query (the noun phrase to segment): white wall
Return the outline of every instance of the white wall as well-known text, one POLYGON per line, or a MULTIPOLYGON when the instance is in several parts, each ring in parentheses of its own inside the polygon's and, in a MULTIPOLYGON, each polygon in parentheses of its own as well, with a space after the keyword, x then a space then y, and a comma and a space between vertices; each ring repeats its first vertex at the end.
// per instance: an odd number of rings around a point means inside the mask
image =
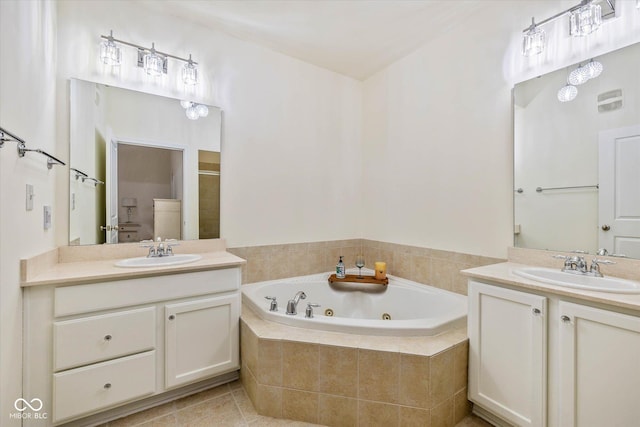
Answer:
MULTIPOLYGON (((68 184, 66 169, 57 165, 48 171, 45 156, 29 152, 22 160, 17 156, 16 143, 8 141, 0 151, 0 379, 0 426, 20 425, 20 421, 9 417, 10 413, 17 413, 13 406, 16 399, 21 397, 22 355, 22 294, 20 286, 19 259, 41 253, 55 247, 54 234, 58 228, 66 228, 67 218, 53 216, 53 229, 43 230, 43 206, 64 203, 56 197, 56 180, 58 176, 68 184), (34 210, 25 211, 25 184, 33 184, 35 191, 34 210)), ((55 135, 55 114, 56 22, 55 5, 49 2, 23 1, 0 1, 0 55, 2 63, 0 86, 0 126, 27 140, 27 148, 39 148, 65 160, 57 151, 55 135)), ((29 400, 38 396, 24 396, 29 400)))
MULTIPOLYGON (((185 96, 173 73, 160 84, 147 83, 141 70, 122 66, 118 75, 110 74, 98 61, 99 36, 113 29, 117 38, 145 45, 155 42, 157 49, 184 56, 191 52, 201 66, 203 85, 193 96, 193 100, 221 107, 224 111, 221 192, 221 233, 230 246, 270 244, 351 238, 361 236, 358 219, 361 172, 361 83, 335 73, 207 29, 169 17, 158 15, 130 2, 80 1, 58 1, 60 57, 58 70, 59 140, 63 146, 68 139, 68 78, 74 77, 181 98, 185 96)), ((61 234, 58 243, 67 244, 67 235, 61 234)), ((60 197, 67 197, 67 188, 59 188, 60 197)))
POLYGON ((364 237, 374 239, 488 256, 505 257, 507 247, 513 245, 512 222, 513 151, 511 90, 514 83, 640 40, 640 16, 632 1, 619 1, 620 18, 607 22, 599 33, 587 38, 570 38, 566 32, 566 20, 561 19, 545 27, 549 36, 548 50, 540 57, 526 58, 520 54, 521 33, 534 15, 539 21, 573 5, 566 1, 486 1, 482 12, 364 81, 363 109, 364 211, 368 212, 364 237))

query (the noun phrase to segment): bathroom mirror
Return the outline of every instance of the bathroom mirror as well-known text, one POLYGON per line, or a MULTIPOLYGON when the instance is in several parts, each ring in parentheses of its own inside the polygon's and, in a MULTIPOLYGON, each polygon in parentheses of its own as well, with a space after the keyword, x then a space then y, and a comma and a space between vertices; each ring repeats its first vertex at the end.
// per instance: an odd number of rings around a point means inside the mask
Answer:
MULTIPOLYGON (((577 96, 571 101, 559 102, 558 91, 566 85, 571 72, 588 63, 591 59, 516 85, 514 89, 514 243, 516 247, 565 251, 584 251, 594 255, 601 247, 609 253, 640 259, 640 42, 595 58, 603 67, 601 74, 577 85, 577 96)), ((584 68, 573 74, 584 72, 584 68)))
POLYGON ((216 107, 185 103, 180 100, 71 78, 70 87, 70 168, 69 245, 131 242, 160 237, 186 240, 191 239, 219 237, 219 209, 221 110, 216 107), (187 117, 187 108, 192 108, 188 113, 194 113, 191 119, 187 117))

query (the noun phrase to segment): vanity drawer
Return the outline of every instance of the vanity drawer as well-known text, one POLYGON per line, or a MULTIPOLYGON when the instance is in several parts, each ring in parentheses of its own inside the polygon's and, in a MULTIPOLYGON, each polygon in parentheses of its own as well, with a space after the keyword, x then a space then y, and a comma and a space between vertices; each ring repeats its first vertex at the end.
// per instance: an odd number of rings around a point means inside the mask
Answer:
POLYGON ((87 414, 141 397, 155 393, 156 385, 156 351, 147 352, 75 369, 53 375, 53 414, 54 422, 87 414))
POLYGON ((155 348, 156 328, 156 307, 143 308, 65 321, 54 322, 53 328, 54 356, 54 371, 58 371, 136 353, 155 348))

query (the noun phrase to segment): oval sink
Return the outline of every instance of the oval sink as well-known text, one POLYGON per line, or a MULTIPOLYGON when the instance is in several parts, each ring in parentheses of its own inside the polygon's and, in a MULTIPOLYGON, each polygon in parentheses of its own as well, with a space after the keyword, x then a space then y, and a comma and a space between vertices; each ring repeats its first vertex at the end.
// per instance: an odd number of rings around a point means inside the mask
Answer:
POLYGON ((119 261, 115 263, 115 266, 120 267, 148 267, 169 266, 189 263, 202 259, 201 255, 193 254, 177 254, 173 255, 160 257, 141 257, 125 259, 119 261))
POLYGON ((567 287, 595 291, 614 293, 640 293, 640 282, 610 277, 599 277, 563 272, 559 270, 539 267, 532 267, 514 270, 513 273, 521 277, 550 284, 567 287))

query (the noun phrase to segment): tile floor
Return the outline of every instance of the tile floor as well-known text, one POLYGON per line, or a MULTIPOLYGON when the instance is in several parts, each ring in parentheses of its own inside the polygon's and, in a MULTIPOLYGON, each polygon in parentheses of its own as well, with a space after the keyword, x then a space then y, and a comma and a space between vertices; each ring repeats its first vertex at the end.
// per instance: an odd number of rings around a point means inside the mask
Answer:
MULTIPOLYGON (((239 380, 214 388, 107 423, 101 427, 228 427, 260 427, 265 426, 312 427, 317 425, 302 422, 278 419, 258 415, 239 380)), ((474 416, 469 416, 456 425, 456 427, 490 427, 490 424, 474 416)))

